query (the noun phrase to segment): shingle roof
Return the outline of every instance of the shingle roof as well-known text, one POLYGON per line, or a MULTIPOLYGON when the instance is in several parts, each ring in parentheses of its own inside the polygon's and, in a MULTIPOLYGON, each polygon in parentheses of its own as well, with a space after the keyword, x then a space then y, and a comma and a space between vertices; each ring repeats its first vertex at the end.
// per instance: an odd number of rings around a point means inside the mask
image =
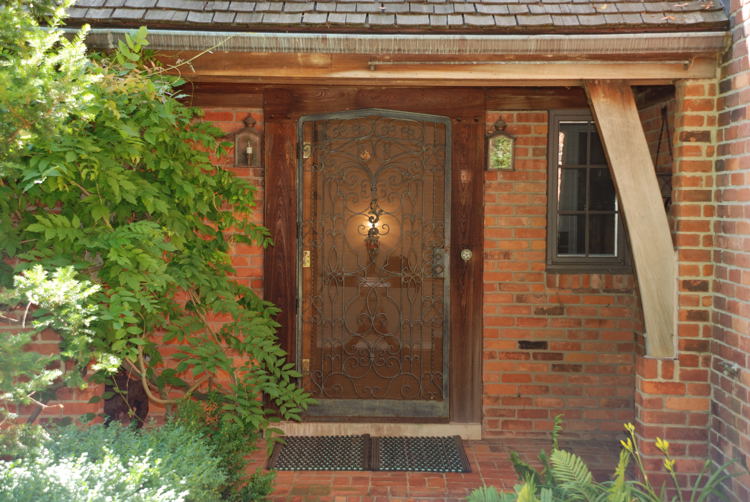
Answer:
POLYGON ((299 1, 198 0, 77 0, 71 10, 69 24, 76 25, 88 22, 95 26, 129 27, 143 24, 154 27, 218 31, 252 31, 400 32, 503 33, 583 33, 706 30, 722 30, 727 28, 727 18, 718 0, 659 1, 655 0, 546 0, 542 1, 520 0, 413 0, 409 1, 391 0, 299 1))

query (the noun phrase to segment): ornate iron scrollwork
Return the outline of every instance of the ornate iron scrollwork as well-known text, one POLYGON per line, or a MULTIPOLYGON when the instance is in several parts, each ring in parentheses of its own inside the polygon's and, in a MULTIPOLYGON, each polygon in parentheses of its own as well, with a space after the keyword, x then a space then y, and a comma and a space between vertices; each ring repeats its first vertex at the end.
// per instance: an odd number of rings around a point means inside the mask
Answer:
POLYGON ((448 289, 444 249, 447 245, 449 198, 447 170, 449 166, 449 123, 444 118, 383 111, 366 111, 309 118, 301 122, 300 141, 311 145, 310 156, 301 160, 300 183, 300 250, 311 251, 310 273, 301 271, 301 317, 297 352, 311 364, 303 385, 319 399, 348 400, 364 399, 419 401, 444 401, 446 397, 448 289))

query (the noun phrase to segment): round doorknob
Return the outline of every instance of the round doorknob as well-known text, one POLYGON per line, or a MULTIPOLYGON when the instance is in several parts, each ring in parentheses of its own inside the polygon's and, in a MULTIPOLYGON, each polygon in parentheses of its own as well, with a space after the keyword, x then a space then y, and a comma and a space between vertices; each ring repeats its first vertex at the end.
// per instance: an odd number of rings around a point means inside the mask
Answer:
POLYGON ((473 254, 471 250, 469 249, 463 249, 460 254, 461 259, 465 262, 467 262, 472 259, 473 254))

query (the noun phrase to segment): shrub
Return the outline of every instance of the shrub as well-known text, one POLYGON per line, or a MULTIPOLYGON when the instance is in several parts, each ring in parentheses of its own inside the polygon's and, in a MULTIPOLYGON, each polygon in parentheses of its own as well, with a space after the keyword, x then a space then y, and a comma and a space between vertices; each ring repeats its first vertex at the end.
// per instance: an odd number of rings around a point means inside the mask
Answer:
POLYGON ((183 427, 171 424, 155 429, 139 431, 114 424, 108 427, 97 425, 83 429, 70 426, 52 432, 48 441, 25 457, 10 462, 0 462, 0 500, 23 502, 71 502, 101 500, 129 502, 134 501, 153 502, 222 501, 220 490, 226 479, 226 475, 212 449, 205 439, 183 427))
POLYGON ((247 454, 256 449, 260 435, 257 429, 241 422, 225 419, 219 403, 223 397, 219 394, 209 394, 205 401, 199 402, 188 400, 181 402, 172 421, 206 438, 214 449, 216 455, 220 458, 227 475, 222 493, 226 500, 236 502, 264 500, 270 494, 275 473, 258 471, 250 477, 246 477, 247 454))
POLYGON ((30 424, 52 396, 55 390, 65 385, 82 388, 87 386, 82 377, 83 370, 94 360, 94 366, 103 370, 116 368, 117 364, 107 366, 109 355, 91 350, 92 333, 91 326, 98 313, 96 304, 90 299, 100 288, 88 281, 77 279, 74 267, 57 268, 50 275, 39 264, 14 277, 14 288, 5 290, 0 287, 0 318, 17 323, 19 330, 3 332, 0 338, 0 451, 9 456, 21 454, 28 445, 36 443, 45 432, 30 424), (47 329, 54 330, 60 337, 60 352, 46 355, 25 349, 35 337, 47 329), (37 411, 24 426, 16 423, 15 405, 37 404, 37 411))
MULTIPOLYGON (((150 59, 145 27, 124 37, 116 50, 104 55, 88 55, 84 41, 88 27, 67 38, 60 27, 72 0, 6 0, 0 3, 0 185, 0 285, 8 285, 9 278, 36 263, 47 269, 72 265, 79 276, 101 287, 89 297, 99 310, 85 341, 83 354, 106 354, 109 365, 120 364, 136 378, 150 401, 166 406, 175 404, 177 397, 197 397, 208 388, 223 394, 222 414, 241 424, 264 429, 277 416, 294 421, 309 404, 309 396, 295 384, 300 376, 277 342, 275 316, 279 310, 238 279, 230 258, 234 245, 271 245, 269 230, 254 222, 255 187, 211 162, 225 153, 224 132, 201 119, 202 110, 184 105, 181 86, 184 82, 150 59), (273 406, 258 401, 259 394, 267 397, 273 406)), ((92 377, 110 378, 111 372, 99 373, 92 377)), ((82 366, 95 371, 108 368, 82 366)))

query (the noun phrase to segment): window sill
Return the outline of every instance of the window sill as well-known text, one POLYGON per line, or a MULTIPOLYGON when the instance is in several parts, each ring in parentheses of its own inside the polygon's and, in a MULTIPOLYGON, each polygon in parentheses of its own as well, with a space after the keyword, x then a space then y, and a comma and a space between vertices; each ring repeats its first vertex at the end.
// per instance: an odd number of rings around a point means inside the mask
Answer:
POLYGON ((625 264, 580 263, 556 263, 552 264, 548 263, 546 266, 546 272, 558 274, 603 274, 632 275, 634 272, 631 265, 625 264))

